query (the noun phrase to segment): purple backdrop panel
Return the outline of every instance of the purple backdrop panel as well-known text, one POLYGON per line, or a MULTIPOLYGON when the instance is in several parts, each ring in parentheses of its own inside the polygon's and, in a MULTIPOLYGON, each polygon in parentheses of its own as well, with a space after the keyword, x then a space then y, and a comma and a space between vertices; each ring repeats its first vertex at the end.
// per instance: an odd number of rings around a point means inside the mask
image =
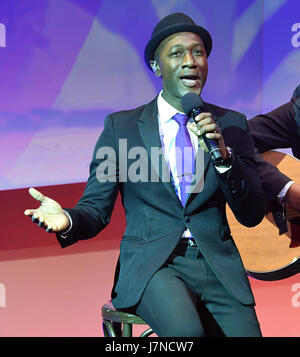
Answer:
POLYGON ((209 77, 203 93, 203 100, 242 111, 250 117, 270 107, 274 107, 289 99, 299 77, 299 48, 297 44, 297 25, 300 21, 297 17, 297 0, 256 1, 250 0, 211 0, 208 4, 206 0, 164 1, 155 0, 144 2, 137 0, 117 1, 101 0, 32 0, 22 1, 2 0, 0 4, 0 165, 0 189, 6 189, 86 181, 88 174, 88 168, 94 145, 103 128, 105 116, 114 111, 133 108, 152 100, 161 88, 161 80, 153 75, 145 65, 143 57, 144 47, 155 25, 163 16, 176 11, 183 11, 209 30, 213 38, 213 50, 209 60, 209 77))
POLYGON ((263 44, 263 71, 262 75, 263 87, 263 103, 262 110, 267 111, 272 110, 275 105, 289 101, 295 88, 299 85, 300 81, 300 2, 296 0, 278 0, 274 2, 265 1, 265 14, 263 44))

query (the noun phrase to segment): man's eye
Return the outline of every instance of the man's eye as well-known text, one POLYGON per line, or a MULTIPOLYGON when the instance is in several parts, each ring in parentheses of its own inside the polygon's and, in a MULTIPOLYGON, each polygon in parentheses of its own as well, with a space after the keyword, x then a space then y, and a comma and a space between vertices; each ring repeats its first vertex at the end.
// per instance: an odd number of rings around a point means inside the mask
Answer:
POLYGON ((202 55, 203 54, 203 50, 201 49, 195 49, 194 52, 194 54, 198 55, 202 55))
POLYGON ((175 52, 171 52, 170 56, 173 57, 175 57, 180 56, 181 52, 179 51, 173 51, 175 52))

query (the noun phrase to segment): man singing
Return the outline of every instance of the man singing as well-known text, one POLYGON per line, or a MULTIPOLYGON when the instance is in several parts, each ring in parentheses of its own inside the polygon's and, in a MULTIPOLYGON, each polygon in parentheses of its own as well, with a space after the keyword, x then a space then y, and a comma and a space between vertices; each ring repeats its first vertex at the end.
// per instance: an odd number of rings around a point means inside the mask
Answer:
MULTIPOLYGON (((126 215, 126 229, 122 238, 112 297, 114 308, 133 311, 145 320, 158 336, 262 336, 254 307, 254 300, 246 273, 231 235, 225 212, 225 204, 228 203, 236 218, 243 225, 250 227, 260 224, 265 212, 265 195, 258 177, 254 156, 254 145, 244 114, 204 102, 204 111, 196 117, 198 132, 216 142, 221 156, 218 162, 206 152, 204 147, 190 128, 192 120, 183 113, 182 96, 191 92, 200 95, 207 79, 208 65, 207 60, 212 48, 212 40, 209 32, 183 13, 174 13, 164 18, 157 24, 145 49, 145 60, 148 67, 162 79, 162 90, 153 101, 136 109, 107 115, 104 129, 97 142, 90 168, 90 174, 84 194, 74 208, 63 210, 59 204, 34 189, 30 189, 31 195, 42 203, 38 209, 29 209, 24 212, 49 231, 55 232, 62 247, 97 235, 109 222, 118 192, 120 192, 126 215), (119 179, 120 167, 125 163, 119 161, 120 140, 126 140, 128 152, 132 147, 143 147, 148 153, 148 178, 137 181, 119 179), (104 147, 112 148, 116 154, 114 176, 105 181, 97 178, 97 168, 107 159, 99 154, 104 147), (194 160, 201 155, 205 182, 199 191, 197 183, 191 186, 190 174, 195 173, 194 160), (161 165, 154 164, 151 156, 152 148, 161 148, 164 154, 161 165), (178 149, 188 148, 192 154, 183 162, 177 156, 178 149), (167 167, 170 173, 170 181, 162 180, 162 167, 167 167), (150 174, 155 169, 159 179, 151 181, 150 174)), ((127 170, 133 161, 128 159, 127 170)))

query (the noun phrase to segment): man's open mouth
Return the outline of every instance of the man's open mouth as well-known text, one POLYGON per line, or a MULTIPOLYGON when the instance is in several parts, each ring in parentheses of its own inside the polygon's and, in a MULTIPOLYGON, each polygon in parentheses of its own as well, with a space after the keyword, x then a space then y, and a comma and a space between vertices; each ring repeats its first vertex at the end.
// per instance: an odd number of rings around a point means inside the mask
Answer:
POLYGON ((182 81, 185 86, 190 87, 194 87, 198 85, 200 80, 198 76, 194 75, 182 75, 184 76, 180 76, 180 80, 182 81))

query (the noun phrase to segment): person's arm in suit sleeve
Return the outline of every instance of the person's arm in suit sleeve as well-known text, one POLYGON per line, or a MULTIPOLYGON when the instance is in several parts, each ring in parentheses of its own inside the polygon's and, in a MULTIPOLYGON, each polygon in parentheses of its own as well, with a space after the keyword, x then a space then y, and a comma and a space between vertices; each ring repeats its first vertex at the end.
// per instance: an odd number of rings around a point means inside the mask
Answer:
POLYGON ((293 96, 291 100, 293 102, 293 106, 295 114, 295 120, 297 125, 299 137, 300 137, 300 85, 298 85, 298 86, 295 90, 293 94, 293 96))
POLYGON ((89 239, 96 235, 109 223, 112 212, 117 196, 119 187, 118 178, 118 157, 116 141, 114 130, 112 117, 108 116, 105 121, 104 128, 96 144, 90 166, 90 175, 83 195, 76 206, 70 209, 64 209, 70 218, 72 225, 66 232, 58 233, 57 238, 62 247, 68 246, 82 239, 89 239))
MULTIPOLYGON (((295 90, 291 101, 266 114, 256 116, 248 121, 249 128, 254 140, 254 143, 260 153, 273 149, 286 148, 292 148, 293 154, 300 159, 300 84, 295 90)), ((289 205, 296 209, 300 210, 300 186, 297 182, 291 185, 292 180, 281 172, 275 167, 268 163, 256 152, 256 161, 258 170, 263 187, 267 195, 269 202, 277 198, 281 200, 285 198, 289 205)))
POLYGON ((266 194, 268 201, 271 202, 276 199, 280 199, 280 193, 286 185, 288 185, 291 180, 289 177, 284 174, 274 166, 268 162, 264 160, 256 148, 255 149, 255 160, 257 169, 262 186, 266 194))
MULTIPOLYGON (((293 97, 291 101, 268 113, 260 115, 248 120, 249 128, 254 140, 255 145, 260 153, 273 149, 286 148, 300 147, 300 98, 293 97)), ((300 85, 297 90, 300 92, 300 85)))
POLYGON ((222 190, 229 205, 237 220, 242 224, 249 227, 255 226, 261 222, 264 216, 266 208, 266 197, 259 179, 255 162, 254 143, 248 128, 246 117, 243 115, 238 126, 230 126, 222 130, 225 144, 231 147, 233 151, 233 157, 230 169, 224 173, 220 173, 216 170, 217 176, 222 190))

